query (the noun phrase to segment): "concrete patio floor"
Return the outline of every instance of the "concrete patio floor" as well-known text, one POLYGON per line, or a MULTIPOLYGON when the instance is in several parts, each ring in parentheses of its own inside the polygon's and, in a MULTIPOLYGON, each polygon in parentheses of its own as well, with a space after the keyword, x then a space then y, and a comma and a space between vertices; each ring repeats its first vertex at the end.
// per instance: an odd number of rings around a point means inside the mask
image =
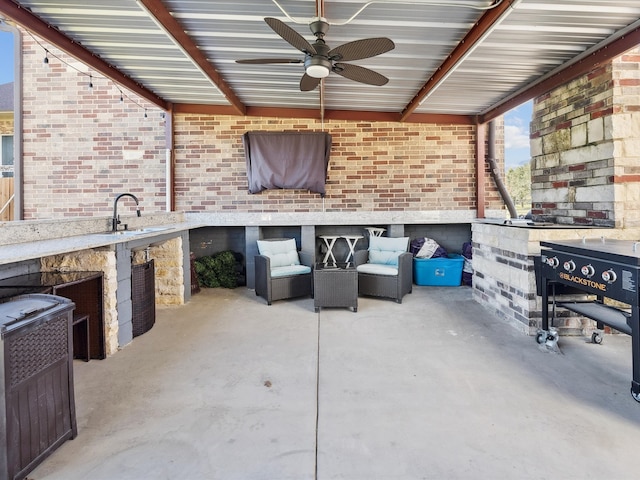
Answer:
POLYGON ((606 336, 603 345, 593 345, 582 337, 560 337, 560 353, 550 351, 509 326, 472 300, 470 288, 415 287, 401 305, 382 299, 360 298, 357 314, 345 309, 324 309, 315 314, 311 298, 275 302, 271 307, 247 289, 204 289, 185 306, 160 308, 154 328, 105 361, 74 362, 79 436, 67 442, 28 476, 33 480, 248 479, 367 479, 636 479, 640 466, 640 405, 630 396, 631 368, 631 338, 624 335, 606 336))

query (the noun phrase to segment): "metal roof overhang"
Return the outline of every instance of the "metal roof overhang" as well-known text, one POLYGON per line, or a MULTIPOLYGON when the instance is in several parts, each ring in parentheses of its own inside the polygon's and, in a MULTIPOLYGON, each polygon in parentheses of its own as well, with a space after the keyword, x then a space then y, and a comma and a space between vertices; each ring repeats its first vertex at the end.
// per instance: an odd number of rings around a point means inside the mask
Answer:
POLYGON ((174 0, 112 0, 106 5, 97 0, 88 0, 80 4, 75 0, 0 0, 0 14, 161 108, 177 112, 379 121, 484 123, 522 103, 595 68, 640 43, 640 3, 636 0, 494 0, 375 0, 367 3, 354 0, 217 0, 213 2, 174 0), (314 92, 300 92, 298 83, 304 69, 299 65, 248 65, 235 63, 236 59, 273 57, 300 58, 304 56, 272 31, 262 19, 268 16, 280 18, 311 42, 313 37, 305 24, 320 12, 332 25, 324 40, 333 46, 368 37, 387 36, 395 42, 397 48, 382 55, 353 63, 378 71, 389 78, 389 83, 381 87, 365 85, 330 74, 314 92))

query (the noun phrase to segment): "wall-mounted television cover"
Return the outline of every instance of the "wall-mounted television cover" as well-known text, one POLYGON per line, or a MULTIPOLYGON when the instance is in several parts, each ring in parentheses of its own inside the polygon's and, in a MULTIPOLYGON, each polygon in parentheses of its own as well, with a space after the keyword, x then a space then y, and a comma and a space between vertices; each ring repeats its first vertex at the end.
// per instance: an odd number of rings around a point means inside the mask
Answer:
POLYGON ((245 152, 249 192, 253 194, 266 189, 305 189, 319 194, 324 197, 332 139, 330 134, 323 132, 247 132, 242 136, 245 152))

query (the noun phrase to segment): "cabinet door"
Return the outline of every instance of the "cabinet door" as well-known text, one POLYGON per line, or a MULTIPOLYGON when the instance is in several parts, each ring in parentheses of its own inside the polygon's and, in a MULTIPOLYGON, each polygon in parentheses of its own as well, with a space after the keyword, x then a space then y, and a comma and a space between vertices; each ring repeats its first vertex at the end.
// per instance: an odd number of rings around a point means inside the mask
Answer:
POLYGON ((132 321, 133 337, 141 335, 151 329, 155 322, 155 304, 154 261, 151 260, 145 263, 132 266, 132 321))

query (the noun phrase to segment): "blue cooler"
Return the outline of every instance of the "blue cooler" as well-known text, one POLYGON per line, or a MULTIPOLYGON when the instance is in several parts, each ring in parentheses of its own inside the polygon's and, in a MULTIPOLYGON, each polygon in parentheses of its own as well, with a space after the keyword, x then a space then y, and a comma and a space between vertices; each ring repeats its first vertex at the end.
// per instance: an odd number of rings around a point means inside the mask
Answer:
POLYGON ((413 258, 413 276, 415 284, 421 286, 461 286, 462 273, 464 262, 464 256, 457 254, 449 254, 447 258, 442 257, 425 259, 417 258, 413 258))

